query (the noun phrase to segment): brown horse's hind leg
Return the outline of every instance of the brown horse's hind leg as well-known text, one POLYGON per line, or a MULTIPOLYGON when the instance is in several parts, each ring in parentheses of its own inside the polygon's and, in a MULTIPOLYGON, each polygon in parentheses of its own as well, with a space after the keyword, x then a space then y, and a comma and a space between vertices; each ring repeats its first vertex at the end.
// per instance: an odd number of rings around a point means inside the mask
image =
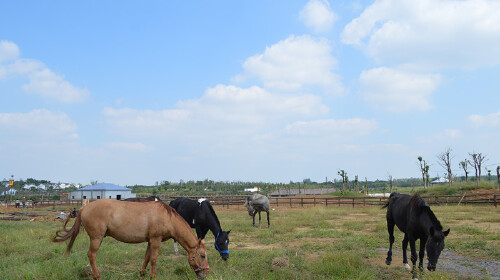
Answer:
POLYGON ((151 257, 151 249, 150 244, 149 242, 147 248, 144 261, 140 271, 140 275, 144 280, 145 276, 145 273, 146 269, 151 257))
POLYGON ((150 263, 151 261, 150 270, 150 278, 154 279, 155 275, 155 271, 157 258, 159 253, 159 249, 161 242, 161 238, 153 238, 155 239, 150 239, 149 245, 150 249, 150 263))
POLYGON ((95 238, 90 240, 90 245, 89 249, 88 254, 87 253, 89 259, 92 270, 92 274, 94 279, 100 279, 100 277, 96 263, 96 258, 97 252, 101 244, 102 240, 102 238, 95 238))

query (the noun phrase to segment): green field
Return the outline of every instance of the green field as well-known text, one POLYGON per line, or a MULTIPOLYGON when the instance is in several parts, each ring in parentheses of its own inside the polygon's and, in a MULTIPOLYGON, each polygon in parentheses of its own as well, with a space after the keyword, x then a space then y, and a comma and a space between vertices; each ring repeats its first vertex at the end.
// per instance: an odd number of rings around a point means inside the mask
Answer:
MULTIPOLYGON (((230 259, 224 263, 213 246, 214 237, 209 233, 207 237, 207 247, 209 251, 210 279, 410 279, 411 275, 402 267, 400 249, 402 234, 397 230, 393 263, 390 267, 384 264, 388 243, 384 210, 379 207, 352 208, 348 207, 327 207, 320 206, 313 208, 280 208, 271 212, 271 228, 260 229, 251 226, 251 219, 243 207, 233 207, 229 210, 215 207, 224 230, 232 230, 230 236, 230 259), (274 258, 286 259, 289 265, 279 268, 271 267, 274 258)), ((63 256, 67 244, 49 242, 50 238, 63 223, 56 221, 17 221, 0 221, 0 274, 2 279, 91 279, 87 265, 88 237, 84 231, 79 235, 72 252, 67 258, 63 256)), ((452 253, 472 261, 479 260, 500 260, 500 210, 493 207, 455 206, 436 206, 432 208, 445 228, 451 227, 451 232, 446 241, 446 248, 450 248, 452 253)), ((102 279, 139 279, 139 268, 143 260, 146 244, 125 244, 106 237, 98 253, 97 261, 102 279)), ((157 266, 157 279, 196 279, 195 275, 189 267, 183 249, 178 257, 173 254, 173 243, 170 239, 162 244, 157 266)), ((437 272, 426 272, 421 279, 480 279, 487 276, 487 271, 479 269, 483 273, 468 275, 448 269, 443 270, 438 262, 437 272)))

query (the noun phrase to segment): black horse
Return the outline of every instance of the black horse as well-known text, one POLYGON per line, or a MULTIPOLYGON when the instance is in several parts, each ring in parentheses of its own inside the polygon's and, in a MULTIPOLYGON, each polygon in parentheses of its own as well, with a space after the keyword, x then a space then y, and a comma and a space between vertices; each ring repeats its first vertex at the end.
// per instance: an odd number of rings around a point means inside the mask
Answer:
POLYGON ((419 269, 423 271, 423 260, 426 249, 428 257, 428 270, 435 271, 439 256, 445 245, 444 240, 451 230, 449 229, 445 231, 425 200, 417 194, 411 196, 407 194, 392 193, 388 201, 382 208, 387 208, 387 226, 389 234, 390 245, 385 264, 390 265, 392 261, 392 246, 394 242, 394 224, 405 234, 402 244, 403 254, 403 262, 409 270, 406 253, 408 242, 410 243, 413 278, 417 276, 416 266, 417 256, 415 245, 416 240, 420 238, 419 265, 419 269))
POLYGON ((214 245, 223 260, 227 260, 229 257, 229 251, 228 247, 229 243, 229 235, 230 231, 223 231, 220 225, 220 223, 210 203, 206 199, 193 200, 183 197, 170 201, 170 206, 176 210, 186 221, 191 227, 196 229, 197 237, 202 239, 204 239, 209 229, 213 233, 215 240, 214 245))

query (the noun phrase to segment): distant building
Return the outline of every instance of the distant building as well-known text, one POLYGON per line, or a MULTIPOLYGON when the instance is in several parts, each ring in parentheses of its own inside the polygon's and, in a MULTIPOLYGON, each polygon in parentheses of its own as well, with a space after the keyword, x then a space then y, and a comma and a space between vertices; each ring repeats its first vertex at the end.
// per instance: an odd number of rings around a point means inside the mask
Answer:
POLYGON ((244 191, 247 192, 256 192, 260 191, 260 188, 259 187, 256 187, 252 188, 245 188, 244 191))
POLYGON ((315 188, 313 189, 280 189, 269 194, 270 197, 282 197, 286 196, 305 195, 321 195, 338 191, 338 189, 336 188, 315 188))
POLYGON ((101 199, 113 199, 120 200, 130 198, 135 198, 136 194, 131 193, 132 189, 108 183, 100 183, 98 184, 82 188, 69 192, 68 198, 71 200, 75 200, 88 199, 92 200, 101 199))
POLYGON ((0 187, 0 196, 11 195, 16 195, 17 190, 14 189, 10 187, 0 187))
POLYGON ((442 184, 449 183, 449 180, 445 178, 441 177, 442 178, 439 178, 429 183, 434 184, 442 184))

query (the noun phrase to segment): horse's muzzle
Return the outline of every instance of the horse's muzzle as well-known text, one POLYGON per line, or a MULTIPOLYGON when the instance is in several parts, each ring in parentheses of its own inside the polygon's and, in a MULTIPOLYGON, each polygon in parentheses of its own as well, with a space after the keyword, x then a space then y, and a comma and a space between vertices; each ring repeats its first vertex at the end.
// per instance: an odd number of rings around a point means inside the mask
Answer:
POLYGON ((223 260, 225 261, 229 259, 229 254, 225 253, 221 253, 220 255, 223 260))
POLYGON ((435 264, 433 265, 429 263, 427 267, 428 270, 431 271, 435 271, 436 269, 436 265, 435 264))
POLYGON ((196 273, 199 279, 205 279, 209 272, 209 265, 205 265, 207 266, 199 266, 196 270, 195 268, 195 273, 196 273))

